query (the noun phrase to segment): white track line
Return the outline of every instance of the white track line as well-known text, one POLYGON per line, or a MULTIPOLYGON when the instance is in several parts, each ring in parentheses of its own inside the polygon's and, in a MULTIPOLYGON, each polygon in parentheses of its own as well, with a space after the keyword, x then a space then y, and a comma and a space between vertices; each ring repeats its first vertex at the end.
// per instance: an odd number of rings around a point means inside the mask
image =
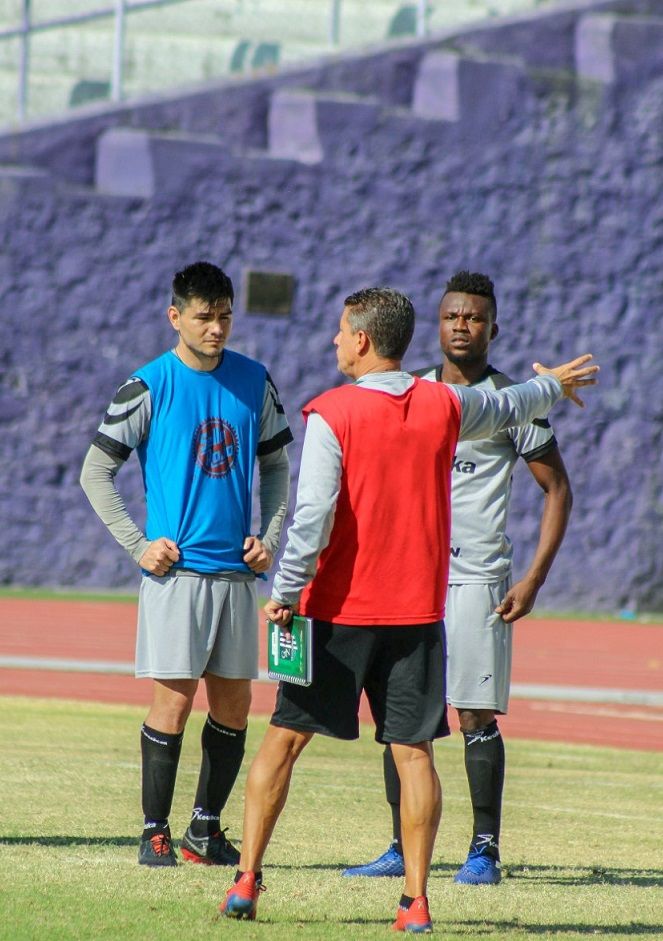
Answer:
MULTIPOLYGON (((652 707, 663 707, 663 692, 636 690, 537 684, 527 684, 513 683, 511 689, 511 698, 529 700, 598 703, 613 703, 652 707)), ((132 662, 114 661, 90 661, 35 657, 0 656, 0 669, 16 669, 87 673, 134 675, 134 666, 132 662)), ((259 682, 274 682, 267 677, 266 671, 261 670, 258 678, 259 682)))

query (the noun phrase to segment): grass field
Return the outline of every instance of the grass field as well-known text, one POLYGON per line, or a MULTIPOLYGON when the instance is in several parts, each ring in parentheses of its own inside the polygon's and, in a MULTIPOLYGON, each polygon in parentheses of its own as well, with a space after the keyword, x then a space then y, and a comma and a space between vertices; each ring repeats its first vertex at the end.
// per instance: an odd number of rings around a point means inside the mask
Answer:
MULTIPOLYGON (((143 711, 130 707, 5 698, 0 700, 2 822, 0 826, 0 938, 7 941, 89 939, 184 941, 215 938, 386 939, 401 889, 400 880, 344 880, 338 873, 348 863, 366 860, 387 848, 390 826, 382 795, 380 750, 366 728, 359 742, 344 744, 320 738, 313 741, 297 766, 290 798, 268 853, 264 875, 268 890, 261 898, 257 923, 237 923, 217 918, 216 909, 233 873, 187 864, 162 872, 136 866, 136 838, 140 831, 138 733, 143 711)), ((445 808, 429 890, 436 934, 447 939, 599 938, 663 938, 663 876, 660 853, 663 812, 663 779, 661 754, 522 742, 510 742, 502 845, 506 874, 501 887, 455 887, 450 878, 467 851, 469 817, 460 742, 453 738, 437 745, 437 762, 445 791, 445 808)), ((198 737, 204 716, 194 713, 186 735, 171 822, 176 835, 185 828, 197 777, 198 737)), ((243 776, 225 814, 231 836, 239 836, 243 776)), ((252 719, 247 758, 254 753, 265 722, 252 719)))
MULTIPOLYGON (((138 586, 135 592, 120 590, 51 588, 45 587, 0 586, 0 599, 5 598, 21 600, 51 600, 97 602, 137 602, 138 586)), ((544 619, 613 622, 629 622, 663 624, 663 612, 638 612, 628 616, 617 613, 588 611, 553 611, 537 607, 531 617, 544 619)), ((262 597, 259 601, 261 606, 269 599, 262 597)))

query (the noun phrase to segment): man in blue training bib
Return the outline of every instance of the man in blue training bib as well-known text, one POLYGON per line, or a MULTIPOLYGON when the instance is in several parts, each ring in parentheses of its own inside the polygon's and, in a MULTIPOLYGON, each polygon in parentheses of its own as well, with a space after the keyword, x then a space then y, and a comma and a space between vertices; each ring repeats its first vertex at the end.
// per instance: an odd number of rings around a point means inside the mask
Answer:
POLYGON ((175 347, 139 369, 119 388, 89 449, 81 474, 81 484, 96 513, 144 572, 139 597, 135 676, 153 679, 153 702, 141 731, 143 828, 138 862, 150 866, 177 865, 168 823, 184 729, 201 676, 205 680, 209 711, 202 735, 202 762, 191 821, 181 842, 182 855, 190 861, 214 865, 237 865, 239 854, 220 828, 220 815, 234 784, 243 758, 252 679, 258 676, 258 622, 255 577, 269 570, 278 547, 288 499, 289 467, 285 446, 293 440, 278 393, 264 365, 225 348, 232 326, 233 285, 229 277, 213 264, 198 261, 174 275, 168 318, 179 339, 175 347), (115 486, 115 475, 135 448, 141 465, 147 512, 145 534, 132 521, 115 486), (260 535, 251 535, 251 494, 256 457, 258 462, 261 515, 260 535))

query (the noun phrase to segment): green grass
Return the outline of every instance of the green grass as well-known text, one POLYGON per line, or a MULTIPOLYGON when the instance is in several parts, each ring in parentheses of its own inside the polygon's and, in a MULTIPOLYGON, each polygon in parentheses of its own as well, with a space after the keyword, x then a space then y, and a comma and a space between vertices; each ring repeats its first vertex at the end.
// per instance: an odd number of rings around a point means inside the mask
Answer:
POLYGON ((138 594, 138 589, 133 593, 116 591, 71 589, 61 588, 5 586, 0 588, 0 598, 7 598, 25 600, 101 601, 102 602, 137 602, 138 594))
MULTIPOLYGON (((0 598, 12 598, 30 600, 98 601, 105 602, 137 602, 137 588, 135 592, 121 591, 112 591, 100 589, 79 589, 19 586, 0 586, 0 598)), ((663 612, 637 612, 634 617, 625 617, 615 613, 606 612, 566 611, 557 611, 545 609, 537 609, 530 615, 534 618, 565 620, 573 620, 646 624, 663 625, 663 612)), ((267 598, 260 598, 260 605, 266 604, 267 598)))
MULTIPOLYGON (((400 892, 400 880, 345 880, 338 874, 344 865, 367 860, 387 848, 390 820, 383 801, 380 751, 367 728, 355 744, 315 738, 298 763, 289 800, 268 852, 264 876, 269 890, 261 897, 258 923, 236 923, 217 918, 216 907, 231 879, 231 870, 188 865, 161 872, 137 867, 136 840, 141 828, 139 782, 139 726, 144 713, 136 708, 10 698, 0 700, 2 822, 0 828, 0 939, 66 941, 97 939, 181 941, 200 939, 386 939, 400 892)), ((663 817, 663 782, 661 754, 516 741, 509 743, 502 849, 507 876, 499 888, 458 887, 450 881, 467 848, 469 815, 460 743, 456 737, 437 745, 437 762, 445 792, 445 809, 429 889, 436 934, 447 939, 504 939, 663 938, 663 874, 660 868, 660 822, 663 817)), ((176 835, 185 828, 197 777, 199 733, 204 716, 193 714, 185 739, 171 821, 176 835)), ((224 815, 232 836, 238 837, 242 807, 243 775, 224 815)), ((254 753, 266 723, 257 719, 251 721, 247 759, 254 753)))

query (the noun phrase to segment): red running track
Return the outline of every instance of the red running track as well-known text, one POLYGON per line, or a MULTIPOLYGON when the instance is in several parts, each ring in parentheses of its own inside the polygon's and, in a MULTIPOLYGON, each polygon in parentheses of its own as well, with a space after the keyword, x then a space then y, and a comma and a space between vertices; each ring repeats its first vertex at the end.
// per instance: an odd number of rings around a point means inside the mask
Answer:
MULTIPOLYGON (((529 618, 517 625, 513 670, 513 684, 534 684, 614 690, 663 691, 663 624, 558 620, 529 618)), ((134 603, 0 598, 0 657, 58 658, 63 660, 128 662, 133 660, 136 607, 134 603)), ((512 698, 509 715, 499 720, 505 736, 663 751, 663 707, 606 703, 512 698)), ((144 705, 149 705, 151 684, 126 675, 45 670, 0 668, 0 695, 22 695, 144 705)), ((253 712, 271 713, 275 692, 274 684, 254 683, 253 712)), ((195 706, 205 709, 204 693, 198 692, 195 706)), ((370 721, 367 705, 362 703, 361 718, 370 721)), ((263 648, 260 665, 266 665, 263 648)))

